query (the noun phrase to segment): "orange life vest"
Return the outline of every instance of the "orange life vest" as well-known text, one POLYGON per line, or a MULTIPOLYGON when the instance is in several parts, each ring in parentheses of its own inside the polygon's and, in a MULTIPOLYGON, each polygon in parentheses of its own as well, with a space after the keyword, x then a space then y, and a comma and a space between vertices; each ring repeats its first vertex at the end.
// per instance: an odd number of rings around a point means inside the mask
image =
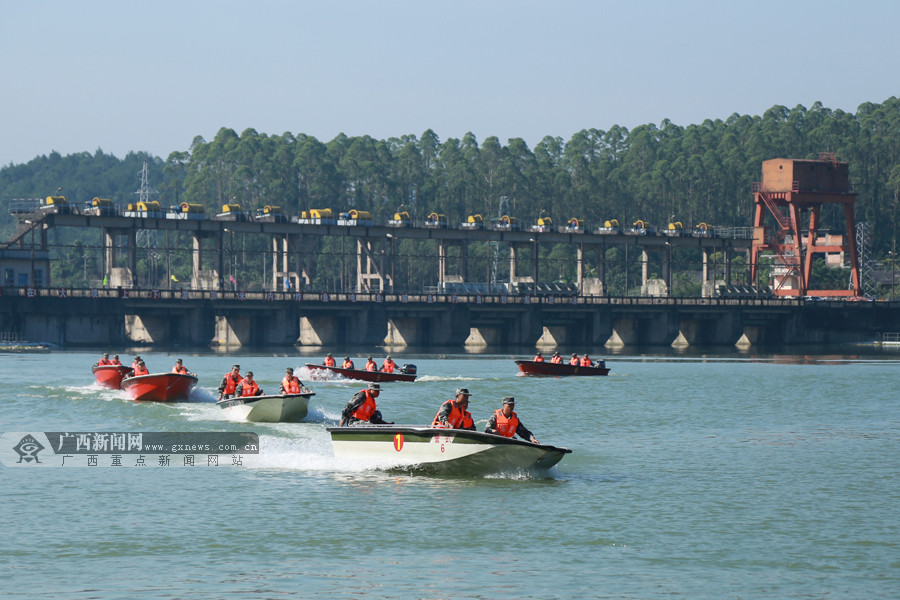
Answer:
POLYGON ((585 357, 582 357, 580 362, 580 366, 584 366, 588 367, 592 366, 592 362, 587 356, 583 356, 585 357))
POLYGON ((121 366, 121 363, 119 359, 111 359, 109 363, 111 365, 121 366))
POLYGON ((534 357, 533 362, 544 362, 544 357, 539 355, 540 356, 535 356, 535 359, 534 357))
POLYGON ((139 363, 134 361, 131 368, 136 371, 138 368, 139 363))
POLYGON ((383 363, 382 370, 382 371, 388 373, 392 373, 394 370, 396 366, 395 362, 392 360, 387 360, 383 363))
POLYGON ((357 408, 352 415, 353 418, 363 421, 369 421, 377 408, 375 400, 369 390, 364 390, 365 398, 364 403, 357 408))
POLYGON ((110 359, 106 358, 101 358, 98 362, 98 366, 105 366, 112 365, 113 363, 110 359))
POLYGON ((365 366, 366 371, 373 372, 377 370, 377 364, 373 361, 368 361, 365 366))
POLYGON ((257 395, 259 391, 259 387, 255 380, 248 385, 248 382, 245 380, 241 382, 242 384, 242 396, 244 397, 257 395))
POLYGON ((353 369, 355 368, 354 364, 352 360, 347 360, 342 362, 342 368, 347 369, 353 369))
MULTIPOLYGON (((469 428, 474 426, 474 422, 470 413, 459 408, 452 398, 441 405, 443 406, 450 402, 451 406, 450 413, 447 418, 450 428, 459 429, 469 428)), ((432 423, 432 427, 445 427, 438 419, 441 411, 439 410, 432 423)))
POLYGON ((144 367, 138 365, 133 368, 134 376, 137 376, 148 375, 149 373, 148 369, 144 366, 144 367))
POLYGON ((173 366, 172 372, 174 373, 181 374, 188 374, 188 370, 183 365, 180 367, 176 366, 173 366))
POLYGON ((292 377, 284 376, 282 383, 282 387, 285 393, 295 394, 301 392, 299 380, 296 376, 290 376, 292 377))
POLYGON ((235 377, 231 371, 225 375, 225 379, 226 385, 223 393, 229 395, 234 394, 238 383, 242 382, 244 377, 239 374, 235 377))
POLYGON ((499 435, 510 438, 514 437, 519 421, 516 413, 512 412, 508 418, 503 414, 502 409, 497 409, 495 413, 497 424, 496 429, 499 435))
POLYGON ((576 357, 572 357, 569 362, 570 365, 577 366, 580 364, 580 360, 576 357))
POLYGON ((554 364, 560 364, 562 361, 562 357, 560 356, 556 356, 552 357, 550 362, 554 364))
POLYGON ((335 361, 333 357, 326 357, 323 364, 326 366, 335 366, 335 361))

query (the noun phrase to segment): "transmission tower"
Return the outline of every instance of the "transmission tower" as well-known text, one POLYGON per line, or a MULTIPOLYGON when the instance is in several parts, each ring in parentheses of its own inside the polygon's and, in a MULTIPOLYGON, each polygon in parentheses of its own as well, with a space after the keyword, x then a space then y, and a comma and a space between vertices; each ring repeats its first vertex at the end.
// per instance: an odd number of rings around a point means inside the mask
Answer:
MULTIPOLYGON (((856 244, 859 256, 860 282, 860 286, 864 296, 872 299, 875 295, 875 280, 873 270, 872 252, 871 247, 872 241, 870 228, 868 222, 859 222, 856 228, 856 244)), ((848 284, 848 289, 852 289, 853 282, 852 275, 848 284)))

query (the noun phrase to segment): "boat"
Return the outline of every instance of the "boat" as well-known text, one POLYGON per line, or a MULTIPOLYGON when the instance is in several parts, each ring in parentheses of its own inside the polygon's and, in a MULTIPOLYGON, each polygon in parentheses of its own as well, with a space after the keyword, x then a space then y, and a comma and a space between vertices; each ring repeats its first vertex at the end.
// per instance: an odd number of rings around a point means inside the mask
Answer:
POLYGON ((369 371, 362 369, 347 369, 334 366, 306 363, 305 367, 311 371, 326 371, 340 375, 346 378, 371 382, 390 382, 394 381, 411 382, 416 379, 417 370, 415 365, 405 364, 403 366, 391 373, 380 371, 369 371))
POLYGON ((563 363, 539 362, 528 360, 515 360, 522 374, 529 376, 605 376, 609 374, 610 369, 606 367, 605 361, 597 361, 594 366, 589 367, 577 365, 571 365, 563 363))
POLYGON ((122 380, 133 373, 133 368, 123 365, 100 365, 96 364, 91 368, 97 384, 103 387, 116 390, 121 389, 122 380))
POLYGON ((487 474, 528 470, 546 470, 557 464, 566 454, 571 453, 570 449, 540 444, 475 431, 411 425, 365 425, 326 428, 331 436, 336 458, 358 458, 373 461, 382 469, 431 473, 487 474))
POLYGON ((247 411, 245 417, 247 421, 268 423, 281 422, 298 422, 306 418, 308 411, 308 401, 310 397, 316 395, 312 392, 294 394, 235 397, 220 400, 216 403, 220 408, 232 411, 247 411))
POLYGON ((192 374, 166 373, 152 373, 152 374, 128 377, 122 381, 122 388, 133 401, 171 402, 186 401, 191 391, 198 381, 197 376, 192 374))

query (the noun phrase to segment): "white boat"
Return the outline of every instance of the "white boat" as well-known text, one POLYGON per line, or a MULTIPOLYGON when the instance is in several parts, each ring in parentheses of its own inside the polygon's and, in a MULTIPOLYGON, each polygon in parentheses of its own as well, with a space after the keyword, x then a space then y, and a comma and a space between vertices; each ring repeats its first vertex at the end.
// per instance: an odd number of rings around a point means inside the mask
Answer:
POLYGON ((389 470, 417 471, 439 473, 494 473, 524 470, 546 470, 557 464, 571 449, 539 444, 475 431, 410 425, 365 425, 326 428, 331 435, 335 456, 339 458, 360 458, 371 460, 389 470))
POLYGON ((310 397, 316 395, 312 392, 304 392, 306 393, 263 396, 234 397, 220 400, 216 403, 220 408, 235 412, 244 412, 246 421, 271 423, 276 422, 298 422, 306 418, 308 411, 308 401, 310 397))

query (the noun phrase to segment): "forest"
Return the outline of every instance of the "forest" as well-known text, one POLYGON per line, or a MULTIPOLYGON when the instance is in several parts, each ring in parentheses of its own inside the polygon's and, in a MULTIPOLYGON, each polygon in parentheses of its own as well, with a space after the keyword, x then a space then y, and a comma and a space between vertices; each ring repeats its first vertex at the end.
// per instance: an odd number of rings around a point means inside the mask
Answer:
MULTIPOLYGON (((874 257, 885 260, 895 248, 897 203, 900 198, 900 101, 894 96, 881 103, 864 103, 853 113, 830 109, 817 102, 810 107, 773 106, 761 116, 740 115, 683 126, 665 120, 658 124, 580 130, 568 140, 547 136, 531 149, 521 138, 477 140, 473 134, 442 140, 434 130, 383 140, 339 135, 326 143, 304 134, 269 135, 250 128, 240 133, 223 127, 211 141, 197 136, 188 149, 172 151, 165 159, 134 151, 120 160, 99 150, 63 156, 55 152, 0 169, 0 237, 7 240, 16 228, 7 206, 12 199, 48 196, 60 188, 70 202, 81 203, 100 196, 121 203, 136 202, 141 166, 148 161, 154 198, 165 207, 186 201, 203 205, 211 214, 227 203, 237 203, 250 212, 267 205, 279 206, 290 216, 312 208, 367 210, 382 224, 401 208, 420 220, 433 211, 447 215, 449 223, 458 223, 473 213, 496 219, 502 203, 523 223, 532 223, 543 213, 558 223, 577 217, 593 228, 612 218, 629 225, 639 219, 661 227, 678 220, 687 228, 702 222, 722 227, 751 226, 753 206, 752 184, 760 179, 762 161, 777 157, 808 159, 827 152, 850 165, 851 189, 857 193, 856 220, 870 224, 874 257)), ((843 215, 823 210, 822 230, 843 231, 843 215)))

